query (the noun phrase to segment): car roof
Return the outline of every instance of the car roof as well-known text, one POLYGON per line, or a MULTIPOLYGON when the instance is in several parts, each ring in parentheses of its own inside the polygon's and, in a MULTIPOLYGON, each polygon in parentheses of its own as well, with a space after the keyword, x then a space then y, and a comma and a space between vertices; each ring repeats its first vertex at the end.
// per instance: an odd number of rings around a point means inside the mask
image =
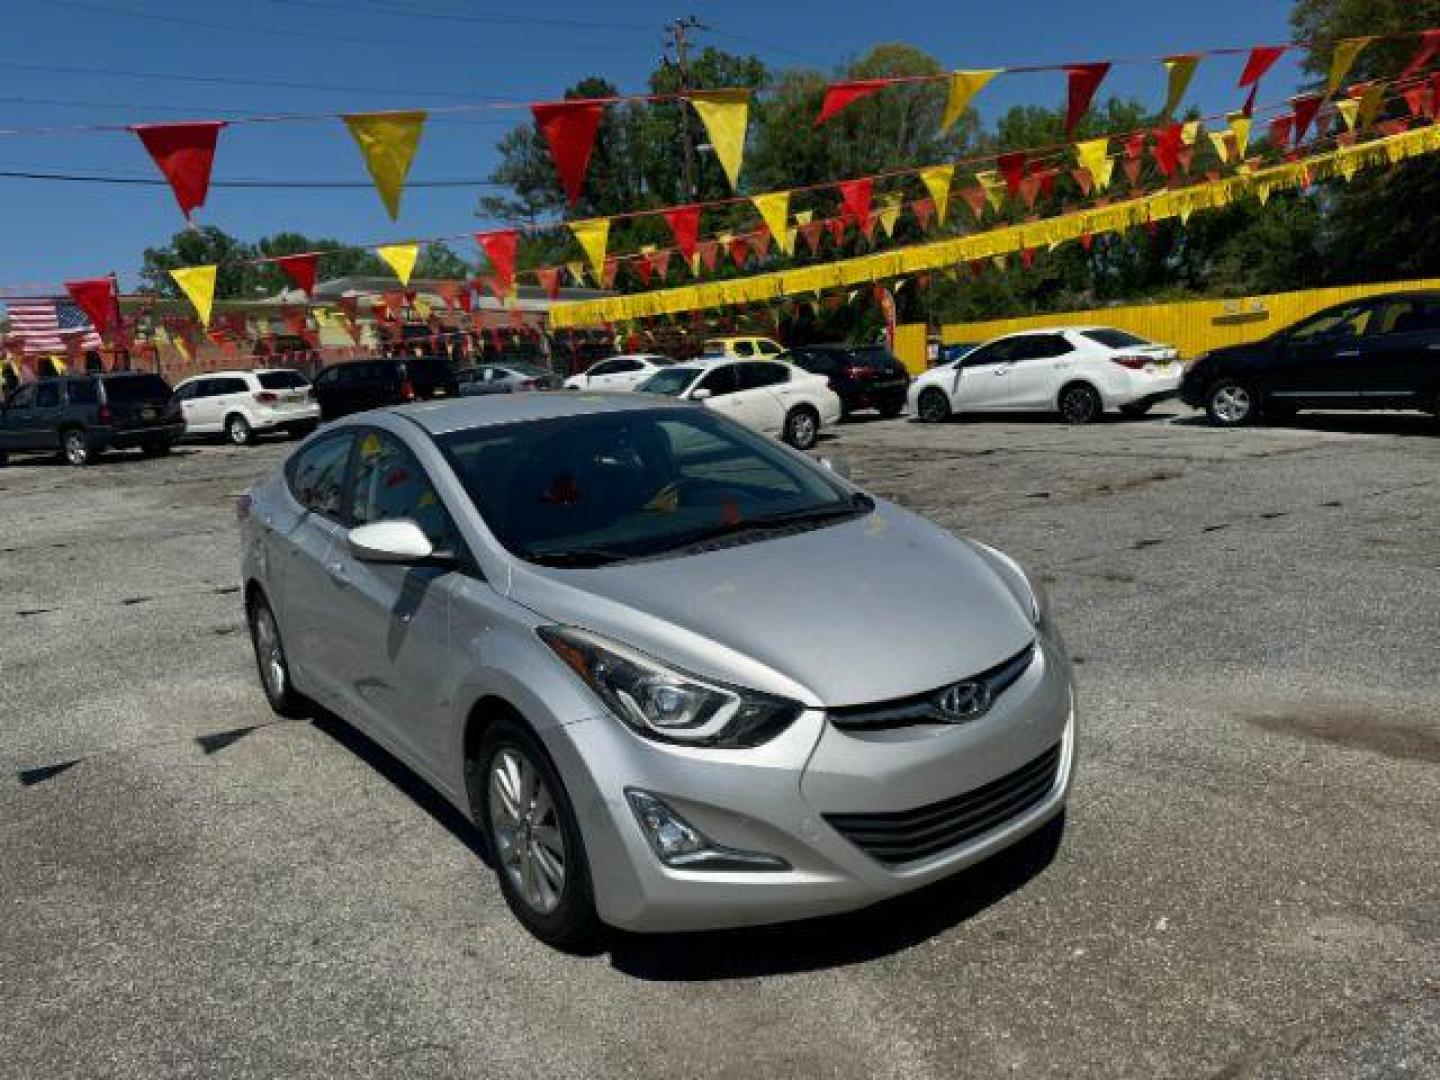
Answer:
POLYGON ((663 406, 652 396, 638 394, 556 391, 538 394, 501 395, 454 398, 414 403, 382 409, 377 411, 406 417, 433 435, 516 422, 537 421, 609 413, 636 412, 676 407, 668 398, 663 406))

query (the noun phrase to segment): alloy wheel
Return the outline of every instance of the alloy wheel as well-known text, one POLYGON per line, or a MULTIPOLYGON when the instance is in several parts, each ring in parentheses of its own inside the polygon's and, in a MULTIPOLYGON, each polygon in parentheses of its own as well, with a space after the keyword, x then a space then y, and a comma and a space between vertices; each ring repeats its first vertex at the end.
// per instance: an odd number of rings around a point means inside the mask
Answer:
POLYGON ((814 416, 807 410, 802 409, 793 413, 788 422, 789 441, 796 447, 800 449, 808 449, 814 445, 817 437, 817 425, 814 416))
POLYGON ((1060 402, 1060 411, 1064 419, 1071 424, 1086 424, 1097 418, 1103 407, 1095 390, 1087 386, 1073 386, 1063 392, 1060 402))
POLYGON ((943 393, 938 390, 930 389, 921 393, 918 405, 919 417, 926 422, 935 423, 943 421, 949 414, 950 410, 948 402, 943 393))
POLYGON ((566 881, 566 854, 558 808, 539 770, 520 749, 506 745, 492 758, 488 783, 489 816, 493 848, 502 873, 508 877, 514 891, 530 909, 543 916, 553 913, 562 902, 566 881))
POLYGON ((1238 384, 1225 383, 1212 392, 1211 401, 1212 412, 1216 419, 1227 425, 1238 425, 1244 423, 1249 417, 1253 408, 1253 400, 1247 388, 1238 384))
POLYGON ((66 461, 73 466, 83 466, 87 464, 89 459, 89 448, 87 439, 83 432, 75 430, 66 432, 63 442, 63 450, 66 461))
POLYGON ((239 416, 233 416, 226 422, 226 433, 231 443, 237 446, 247 446, 251 440, 251 428, 244 418, 239 416))
POLYGON ((254 645, 262 679, 272 700, 282 700, 285 696, 288 684, 288 678, 284 655, 273 614, 267 605, 261 604, 254 617, 254 645))

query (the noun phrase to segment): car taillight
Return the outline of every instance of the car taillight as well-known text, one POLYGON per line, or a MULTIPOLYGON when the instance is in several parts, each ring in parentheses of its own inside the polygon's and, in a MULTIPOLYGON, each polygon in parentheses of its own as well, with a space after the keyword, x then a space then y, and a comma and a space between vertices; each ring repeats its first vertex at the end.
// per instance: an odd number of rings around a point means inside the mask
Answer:
POLYGON ((1142 370, 1151 360, 1149 357, 1133 355, 1122 355, 1110 357, 1112 362, 1131 370, 1142 370))
POLYGON ((850 379, 864 379, 869 373, 868 369, 864 367, 856 365, 857 366, 849 366, 844 369, 843 374, 850 379))
POLYGON ((101 404, 97 411, 97 421, 99 425, 107 426, 113 424, 113 412, 108 404, 101 404))
POLYGON ((409 380, 404 380, 401 385, 400 392, 401 400, 405 402, 413 402, 416 398, 416 394, 413 386, 409 380))
POLYGON ((237 520, 244 521, 249 518, 252 506, 252 498, 248 493, 240 495, 237 499, 235 508, 237 520))
POLYGON ((278 395, 274 392, 262 390, 254 394, 254 398, 257 403, 268 405, 277 403, 279 399, 278 395))

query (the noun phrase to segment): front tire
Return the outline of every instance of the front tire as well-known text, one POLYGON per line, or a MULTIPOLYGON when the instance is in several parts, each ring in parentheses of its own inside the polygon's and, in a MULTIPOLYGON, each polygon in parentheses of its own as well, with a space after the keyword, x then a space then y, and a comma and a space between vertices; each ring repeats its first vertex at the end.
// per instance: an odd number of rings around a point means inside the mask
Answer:
POLYGON ((820 422, 817 414, 807 406, 801 406, 792 410, 786 417, 783 432, 784 441, 799 450, 808 450, 814 447, 818 440, 820 422))
POLYGON ((253 440, 253 431, 247 420, 239 414, 233 414, 225 419, 224 429, 227 440, 234 446, 248 446, 253 440))
POLYGON ((1088 384, 1076 383, 1062 389, 1058 402, 1058 406, 1061 417, 1072 426, 1093 423, 1103 415, 1103 402, 1098 391, 1088 384))
POLYGON ((502 893, 511 912, 534 936, 554 948, 568 952, 583 951, 594 943, 599 927, 583 840, 565 786, 539 741, 521 722, 501 717, 489 726, 469 770, 470 798, 488 842, 502 893))
POLYGON ((89 464, 91 459, 91 454, 88 436, 83 430, 72 428, 67 430, 62 434, 61 443, 61 450, 62 456, 67 463, 74 467, 83 467, 89 464))
POLYGON ((1243 426, 1253 422, 1258 412, 1258 394, 1246 383, 1232 378, 1221 378, 1210 387, 1205 400, 1205 410, 1210 421, 1214 426, 1231 428, 1243 426))
POLYGON ((930 388, 921 392, 917 401, 917 415, 922 422, 931 423, 939 423, 948 419, 951 414, 951 406, 948 398, 944 392, 936 388, 930 388))
POLYGON ((279 716, 290 719, 303 717, 308 709, 306 699, 295 690, 283 644, 274 614, 263 594, 257 594, 247 607, 247 618, 261 684, 270 707, 279 716))

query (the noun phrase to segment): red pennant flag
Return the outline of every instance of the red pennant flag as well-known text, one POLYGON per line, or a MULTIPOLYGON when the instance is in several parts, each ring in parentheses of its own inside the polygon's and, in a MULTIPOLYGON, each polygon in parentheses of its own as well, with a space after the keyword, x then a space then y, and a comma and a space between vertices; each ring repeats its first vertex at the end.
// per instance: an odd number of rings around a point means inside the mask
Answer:
POLYGON ((1155 139, 1152 151, 1157 165, 1165 177, 1169 178, 1177 169, 1179 153, 1183 146, 1183 125, 1178 122, 1173 122, 1154 130, 1155 139))
POLYGON ((1071 175, 1081 190, 1082 194, 1086 196, 1090 195, 1093 189, 1093 179, 1092 175, 1088 169, 1083 167, 1076 167, 1071 170, 1071 175))
POLYGON ((1376 124, 1376 128, 1385 136, 1389 137, 1401 134, 1409 129, 1410 125, 1408 120, 1400 118, 1393 118, 1376 124))
POLYGON ((499 282, 506 293, 512 291, 514 285, 516 256, 518 243, 518 231, 512 229, 475 233, 475 240, 484 252, 499 282))
POLYGON ((973 278, 979 279, 985 274, 986 265, 983 260, 976 259, 970 261, 968 265, 973 278))
POLYGON ((921 231, 928 230, 935 211, 935 205, 933 199, 926 198, 912 201, 910 208, 921 231))
POLYGON ((746 239, 742 237, 735 237, 729 242, 728 250, 734 265, 743 270, 749 250, 749 245, 746 239))
POLYGON ((78 307, 86 314, 97 333, 103 335, 118 324, 118 307, 113 276, 64 282, 66 289, 78 307))
POLYGON ((541 267, 534 271, 538 283, 552 301, 558 298, 560 286, 560 269, 556 267, 541 267))
POLYGON ((891 79, 870 79, 831 84, 826 91, 821 111, 816 121, 817 127, 856 101, 873 93, 891 84, 891 79))
POLYGON ((1242 115, 1247 118, 1253 117, 1258 89, 1258 83, 1251 86, 1251 89, 1241 110, 1242 115))
POLYGON ((712 240, 698 242, 697 247, 701 262, 709 272, 713 272, 716 268, 719 252, 719 242, 712 240))
POLYGON ((1033 265, 1036 253, 1034 248, 1030 247, 1022 247, 1020 254, 1022 265, 1025 269, 1030 269, 1033 265))
POLYGON ((301 289, 308 297, 312 295, 316 281, 318 261, 318 253, 303 253, 276 258, 276 262, 279 267, 296 287, 301 289))
POLYGON ((1123 151, 1126 158, 1133 160, 1137 160, 1142 156, 1147 136, 1145 132, 1141 131, 1126 136, 1122 141, 1123 151))
POLYGON ((222 120, 184 123, 135 125, 131 127, 168 181, 183 213, 188 219, 195 208, 203 206, 207 194, 219 130, 227 125, 222 120))
POLYGON ((675 240, 677 248, 687 260, 692 260, 697 250, 697 242, 701 212, 701 207, 697 205, 687 205, 673 208, 665 211, 664 216, 675 240))
POLYGON ((1027 158, 1025 151, 1016 151, 1000 155, 996 160, 997 167, 1004 178, 1011 198, 1017 197, 1021 181, 1024 177, 1027 158))
POLYGON ((971 210, 977 222, 982 221, 986 200, 983 189, 975 185, 960 188, 960 194, 971 210))
POLYGON ((1067 82, 1066 137, 1068 141, 1080 120, 1089 109, 1095 93, 1110 69, 1110 63, 1090 63, 1066 66, 1067 82))
POLYGON ((456 288, 456 302, 461 310, 468 313, 473 310, 472 291, 468 282, 462 283, 456 288))
POLYGON ((1403 90, 1402 95, 1412 116, 1417 117, 1428 115, 1429 110, 1427 103, 1430 99, 1431 87, 1422 85, 1403 90))
POLYGON ((1177 152, 1176 158, 1182 170, 1187 174, 1190 172, 1195 152, 1195 148, 1192 146, 1184 147, 1177 152))
POLYGON ((1294 120, 1293 135, 1294 141, 1297 145, 1303 141, 1321 106, 1323 98, 1318 94, 1309 94, 1295 97, 1290 102, 1294 111, 1294 120))
POLYGON ((607 257, 602 264, 601 284, 603 288, 608 290, 614 287, 619 265, 617 257, 607 257))
POLYGON ((1036 175, 1024 177, 1020 185, 1020 194, 1028 211, 1033 209, 1040 190, 1040 180, 1036 175))
POLYGON ((828 227, 834 244, 838 247, 844 243, 846 227, 846 218, 843 216, 838 216, 834 218, 827 219, 825 223, 828 227))
POLYGON ((1094 240, 1093 235, 1088 231, 1082 233, 1079 238, 1082 248, 1087 252, 1091 251, 1094 240))
POLYGON ((569 204, 574 205, 579 198, 604 106, 604 102, 589 100, 532 104, 531 111, 549 148, 569 204))
POLYGON ((839 185, 842 202, 842 231, 844 218, 849 217, 862 226, 870 214, 873 186, 873 180, 867 177, 843 182, 839 185))
POLYGON ((672 254, 672 249, 662 249, 651 254, 650 260, 657 277, 662 281, 668 276, 668 270, 672 254))
POLYGON ((635 257, 632 263, 632 268, 643 286, 649 287, 653 272, 653 266, 649 255, 642 254, 635 257))
POLYGON ((1051 167, 1038 173, 1041 194, 1048 199, 1054 196, 1059 171, 1051 167))
POLYGON ((754 231, 748 237, 750 247, 757 259, 763 259, 767 253, 771 244, 772 238, 769 228, 762 224, 754 231))
POLYGON ((799 231, 811 250, 812 254, 818 254, 824 229, 824 221, 812 221, 800 226, 799 231))
POLYGON ((1282 150, 1288 148, 1294 128, 1295 118, 1294 114, 1283 114, 1273 118, 1269 125, 1269 140, 1273 147, 1282 150))
POLYGON ((1240 78, 1238 85, 1241 89, 1256 84, 1264 76, 1287 49, 1287 46, 1257 46, 1252 48, 1240 78))
POLYGON ((1407 79, 1426 67, 1440 48, 1440 29, 1424 30, 1420 35, 1420 40, 1417 51, 1400 75, 1401 80, 1407 79))
POLYGON ((874 232, 877 216, 875 213, 868 213, 859 227, 868 244, 874 245, 874 232))
POLYGON ((1141 167, 1142 163, 1138 160, 1128 160, 1122 161, 1122 167, 1132 186, 1138 185, 1140 177, 1141 167))

